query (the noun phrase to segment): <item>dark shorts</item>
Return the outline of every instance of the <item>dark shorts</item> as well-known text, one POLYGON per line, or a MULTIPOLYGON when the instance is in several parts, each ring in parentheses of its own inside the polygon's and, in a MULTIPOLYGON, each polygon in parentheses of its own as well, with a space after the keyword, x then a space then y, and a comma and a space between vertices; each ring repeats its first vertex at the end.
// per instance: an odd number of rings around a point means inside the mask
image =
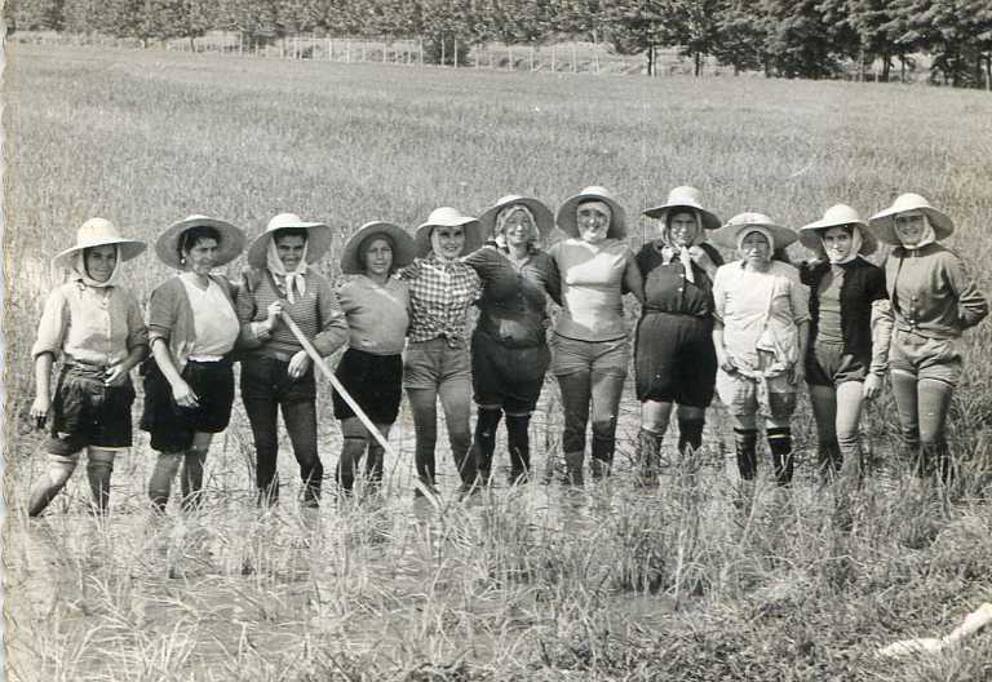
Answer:
POLYGON ((198 406, 194 408, 179 407, 173 400, 171 387, 154 361, 150 358, 143 366, 145 396, 143 413, 140 426, 151 434, 151 447, 158 452, 180 452, 191 447, 195 433, 219 433, 226 429, 229 423, 234 396, 234 381, 232 363, 228 360, 213 362, 188 362, 180 374, 197 396, 198 406))
POLYGON ((843 383, 852 381, 863 382, 867 375, 870 362, 869 358, 859 358, 851 354, 845 354, 843 343, 838 342, 824 341, 817 339, 807 353, 805 360, 806 381, 809 385, 833 387, 843 383))
MULTIPOLYGON (((391 424, 395 422, 398 415, 402 392, 403 361, 401 355, 375 355, 360 350, 349 348, 343 355, 334 374, 374 424, 391 424)), ((332 396, 335 417, 340 420, 355 417, 355 412, 335 390, 332 396)))
POLYGON ((291 404, 316 401, 316 381, 313 364, 303 376, 294 380, 288 374, 289 361, 262 355, 247 355, 242 358, 240 377, 241 397, 244 402, 258 400, 266 403, 274 401, 280 404, 291 404))
POLYGON ((479 406, 501 406, 506 413, 513 415, 528 414, 534 410, 541 393, 546 373, 551 361, 551 354, 547 345, 543 344, 522 348, 513 348, 505 346, 488 334, 478 331, 473 334, 471 346, 472 375, 474 399, 479 406))
POLYGON ((717 361, 712 339, 712 321, 707 318, 658 312, 649 312, 640 319, 637 327, 635 351, 636 394, 639 401, 673 402, 690 407, 706 408, 711 404, 715 389, 717 361))
POLYGON ((122 386, 108 387, 103 384, 105 368, 76 365, 69 363, 60 372, 51 409, 51 436, 47 445, 48 452, 66 457, 88 446, 107 448, 126 448, 132 445, 132 424, 131 407, 136 394, 129 377, 122 386))

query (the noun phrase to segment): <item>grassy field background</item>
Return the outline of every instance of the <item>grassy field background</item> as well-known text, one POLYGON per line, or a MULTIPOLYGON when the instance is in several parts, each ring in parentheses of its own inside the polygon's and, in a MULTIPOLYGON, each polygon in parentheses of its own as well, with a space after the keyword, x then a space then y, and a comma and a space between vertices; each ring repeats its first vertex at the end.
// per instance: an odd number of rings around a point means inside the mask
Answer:
MULTIPOLYGON (((654 228, 635 216, 678 184, 694 184, 721 217, 756 209, 796 227, 841 200, 870 215, 903 191, 920 191, 955 218, 958 228, 951 240, 986 293, 992 292, 992 102, 987 93, 865 84, 747 79, 640 79, 270 61, 145 52, 10 45, 5 75, 6 193, 6 516, 4 553, 7 672, 11 679, 776 679, 977 680, 992 678, 992 633, 944 656, 897 662, 877 659, 875 650, 892 640, 945 633, 992 594, 992 386, 992 324, 966 335, 966 375, 954 403, 952 435, 965 472, 951 500, 922 491, 905 475, 890 398, 869 409, 865 425, 875 464, 848 535, 830 527, 830 491, 818 489, 811 468, 813 431, 805 406, 795 420, 801 472, 791 494, 764 486, 750 515, 735 511, 732 445, 719 409, 712 409, 700 485, 692 486, 675 466, 656 492, 635 489, 630 468, 638 407, 629 394, 622 405, 618 474, 609 484, 575 492, 538 482, 460 503, 447 494, 441 512, 411 502, 412 430, 405 406, 393 438, 400 460, 388 462, 386 499, 325 505, 318 513, 299 511, 288 494, 280 508, 262 516, 252 506, 250 437, 240 404, 227 434, 215 442, 208 460, 208 502, 200 515, 155 518, 145 510, 143 490, 153 457, 141 432, 131 453, 117 462, 110 519, 90 519, 82 471, 45 520, 28 521, 23 510, 27 485, 45 464, 40 439, 25 419, 32 396, 29 349, 45 295, 56 280, 47 263, 86 218, 99 214, 150 241, 171 222, 192 212, 222 216, 256 235, 273 214, 289 210, 338 228, 335 255, 349 232, 372 218, 414 225, 441 203, 478 213, 506 192, 535 194, 554 206, 586 184, 605 184, 627 207, 635 246, 654 228)), ((560 452, 557 390, 550 381, 532 432, 538 469, 560 452)), ((149 254, 129 265, 127 280, 141 300, 170 273, 149 254)), ((330 473, 340 438, 324 399, 321 454, 330 473)), ((438 452, 449 490, 454 476, 448 450, 438 452)), ((297 485, 288 451, 280 469, 284 483, 297 485)), ((321 266, 336 277, 335 257, 321 266)))

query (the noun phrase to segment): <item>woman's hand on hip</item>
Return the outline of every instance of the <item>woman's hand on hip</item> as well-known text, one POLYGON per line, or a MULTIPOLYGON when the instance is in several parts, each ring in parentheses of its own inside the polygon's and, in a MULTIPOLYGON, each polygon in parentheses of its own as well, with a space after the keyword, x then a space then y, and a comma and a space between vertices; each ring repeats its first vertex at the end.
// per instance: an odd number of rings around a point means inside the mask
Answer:
POLYGON ((189 408, 194 408, 198 406, 198 397, 186 381, 180 379, 179 382, 172 387, 172 394, 175 404, 180 407, 189 408))
POLYGON ((309 369, 311 362, 310 358, 304 350, 300 350, 291 359, 288 366, 287 373, 291 379, 295 380, 299 379, 305 375, 309 369))
POLYGON ((869 373, 864 380, 863 393, 864 398, 868 400, 872 400, 879 396, 881 393, 883 381, 882 377, 876 374, 869 373))
POLYGON ((104 376, 104 385, 106 386, 115 387, 123 385, 127 379, 130 371, 124 369, 120 363, 108 367, 104 376))

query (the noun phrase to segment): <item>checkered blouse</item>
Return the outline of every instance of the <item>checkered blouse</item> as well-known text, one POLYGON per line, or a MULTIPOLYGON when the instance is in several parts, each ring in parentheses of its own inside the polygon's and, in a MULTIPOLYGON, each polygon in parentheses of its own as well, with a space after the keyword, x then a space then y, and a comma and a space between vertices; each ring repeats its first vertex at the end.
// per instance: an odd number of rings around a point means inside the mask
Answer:
POLYGON ((468 307, 480 296, 482 285, 479 276, 472 267, 459 261, 441 261, 433 253, 425 258, 419 258, 412 264, 400 272, 400 277, 409 282, 410 306, 410 326, 407 339, 412 342, 420 342, 442 337, 446 339, 449 346, 456 348, 464 345, 468 307))

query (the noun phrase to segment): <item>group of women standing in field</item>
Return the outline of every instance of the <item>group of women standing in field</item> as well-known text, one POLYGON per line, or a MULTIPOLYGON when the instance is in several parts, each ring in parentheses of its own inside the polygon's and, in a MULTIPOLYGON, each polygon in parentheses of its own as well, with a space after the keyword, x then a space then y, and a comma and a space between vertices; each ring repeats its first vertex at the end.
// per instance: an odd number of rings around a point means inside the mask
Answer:
POLYGON ((303 481, 303 505, 317 506, 324 474, 317 443, 315 362, 348 345, 338 365, 334 407, 344 440, 335 475, 339 490, 350 493, 364 468, 365 485, 378 488, 384 473, 384 441, 397 417, 404 387, 416 429, 417 492, 436 494, 437 402, 441 404, 462 493, 490 484, 498 425, 505 420, 512 484, 525 481, 531 470, 529 428, 549 367, 559 384, 563 417, 564 481, 579 485, 584 479, 588 422, 592 432, 588 472, 595 478, 609 476, 615 451, 617 418, 630 352, 623 296, 631 293, 641 304, 633 348, 637 399, 642 403, 638 477, 646 486, 658 483, 662 441, 675 411, 681 461, 691 462, 702 444, 706 410, 717 393, 733 421, 738 469, 746 490, 756 476, 759 421, 763 421, 776 481, 788 485, 793 475, 791 420, 802 381, 809 385, 824 474, 839 473, 846 492, 862 477, 858 422, 864 400, 877 396, 888 371, 906 443, 916 453, 917 473, 951 473, 944 431, 950 399, 962 369, 957 337, 988 314, 988 304, 965 274, 959 257, 938 243, 953 231, 952 220, 917 194, 905 194, 866 222, 849 206, 837 205, 796 233, 760 213, 741 213, 723 224, 692 187, 675 187, 664 203, 643 212, 658 221, 658 234, 634 254, 626 243, 627 221, 622 206, 602 187, 589 187, 563 202, 556 215, 535 198, 509 195, 475 219, 449 207, 438 208, 410 234, 390 222, 368 222, 351 235, 341 255, 341 271, 350 278, 335 291, 315 267, 332 244, 329 226, 280 213, 247 248, 247 269, 237 285, 211 272, 244 252, 245 234, 229 222, 193 215, 169 227, 156 241, 156 255, 178 273, 152 292, 145 318, 134 296, 120 284, 121 264, 143 253, 145 243, 122 237, 109 221, 93 218, 78 229, 77 244, 54 259, 71 275, 47 300, 35 344, 36 392, 32 416, 51 420, 48 469, 31 491, 28 513, 37 516, 67 482, 84 448, 95 504, 106 510, 115 454, 131 446, 132 369, 143 362, 144 408, 141 424, 158 453, 148 490, 153 505, 164 510, 178 473, 184 509, 200 504, 206 456, 213 436, 227 428, 234 399, 233 360, 241 361, 240 392, 253 434, 259 504, 273 504, 279 496, 277 413, 281 411, 303 481), (782 254, 797 238, 817 256, 796 269, 782 254), (865 259, 880 240, 894 246, 882 269, 865 259), (54 398, 49 394, 53 362, 63 358, 54 398), (737 259, 725 264, 714 244, 736 252, 737 259), (549 296, 561 308, 553 324, 546 309, 549 296), (468 336, 469 308, 478 306, 478 323, 468 336), (556 224, 566 238, 544 249, 556 224), (472 397, 477 406, 476 429, 470 427, 472 397))

